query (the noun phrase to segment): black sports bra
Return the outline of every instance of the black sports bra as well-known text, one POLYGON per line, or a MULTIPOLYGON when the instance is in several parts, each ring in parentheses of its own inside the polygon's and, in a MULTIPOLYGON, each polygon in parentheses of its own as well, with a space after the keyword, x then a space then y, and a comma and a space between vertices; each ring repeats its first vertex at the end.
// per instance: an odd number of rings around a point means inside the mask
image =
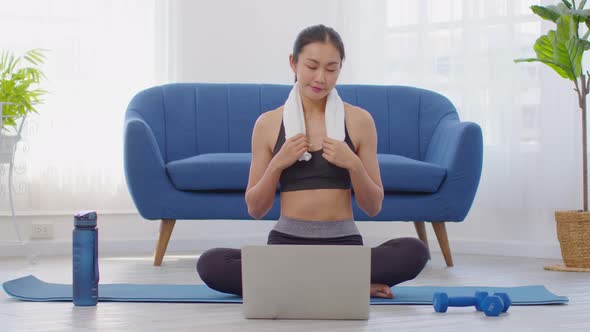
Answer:
MULTIPOLYGON (((280 192, 313 189, 351 189, 351 183, 350 176, 347 169, 339 167, 329 162, 322 157, 323 149, 315 151, 308 151, 313 157, 308 161, 296 161, 294 164, 282 171, 279 181, 280 182, 280 192)), ((273 156, 277 154, 285 141, 285 132, 284 123, 281 121, 281 126, 277 141, 273 150, 273 156)), ((354 152, 355 150, 354 146, 349 136, 345 124, 345 141, 354 152)))

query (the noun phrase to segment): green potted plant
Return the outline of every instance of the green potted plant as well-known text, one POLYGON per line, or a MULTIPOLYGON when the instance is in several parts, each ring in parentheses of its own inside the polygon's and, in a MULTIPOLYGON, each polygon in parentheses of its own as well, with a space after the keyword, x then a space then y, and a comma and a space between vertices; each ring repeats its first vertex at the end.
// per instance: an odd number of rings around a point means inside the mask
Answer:
POLYGON ((533 12, 544 19, 555 23, 557 28, 539 37, 533 45, 537 58, 516 59, 515 62, 542 62, 556 71, 560 76, 573 82, 581 113, 582 135, 583 209, 574 211, 555 211, 558 237, 565 266, 546 266, 545 268, 551 270, 578 271, 590 271, 590 213, 588 209, 587 150, 587 135, 586 130, 587 108, 586 101, 590 84, 590 73, 582 69, 582 58, 585 51, 590 49, 588 38, 590 34, 590 9, 584 9, 587 1, 583 0, 576 5, 576 1, 563 0, 556 5, 542 6, 530 6, 533 12), (584 26, 589 30, 582 35, 580 32, 580 28, 584 26))
POLYGON ((16 143, 21 139, 20 130, 28 113, 33 112, 38 113, 34 106, 42 102, 41 97, 48 92, 38 87, 42 80, 45 76, 40 67, 44 62, 46 50, 40 49, 34 49, 24 53, 22 56, 17 57, 12 53, 7 51, 3 51, 0 60, 0 112, 2 116, 0 118, 0 162, 11 162, 14 154, 16 143), (12 128, 16 134, 9 134, 12 128))

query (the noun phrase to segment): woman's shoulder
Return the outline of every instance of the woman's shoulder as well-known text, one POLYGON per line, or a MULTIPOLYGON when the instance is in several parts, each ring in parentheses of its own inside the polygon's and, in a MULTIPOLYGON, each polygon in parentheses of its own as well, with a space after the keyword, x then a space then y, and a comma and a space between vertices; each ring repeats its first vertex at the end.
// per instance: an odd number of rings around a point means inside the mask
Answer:
POLYGON ((259 115, 259 116, 254 127, 255 134, 252 135, 256 140, 260 140, 267 144, 271 152, 274 148, 274 146, 280 130, 280 125, 282 120, 283 106, 281 106, 276 109, 267 111, 259 115))
POLYGON ((256 127, 267 129, 270 127, 275 127, 282 119, 283 106, 281 106, 276 109, 267 111, 266 111, 259 115, 258 119, 256 121, 256 127))
POLYGON ((350 123, 357 124, 365 124, 368 122, 372 122, 373 120, 372 116, 369 112, 362 108, 345 102, 344 101, 345 115, 350 121, 350 123))
POLYGON ((356 148, 355 153, 358 149, 364 142, 376 133, 376 130, 372 116, 369 112, 357 106, 344 103, 345 109, 345 120, 351 140, 356 148))

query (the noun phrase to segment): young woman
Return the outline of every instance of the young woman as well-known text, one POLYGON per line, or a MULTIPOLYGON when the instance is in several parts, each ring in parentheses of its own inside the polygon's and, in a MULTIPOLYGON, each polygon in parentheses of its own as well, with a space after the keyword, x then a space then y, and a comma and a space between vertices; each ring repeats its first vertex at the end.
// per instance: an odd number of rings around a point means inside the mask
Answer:
MULTIPOLYGON (((377 137, 375 124, 369 112, 344 102, 345 126, 345 137, 343 142, 328 137, 325 122, 327 98, 336 84, 345 55, 342 41, 338 33, 331 28, 321 25, 305 28, 297 37, 289 62, 294 73, 304 115, 306 134, 298 134, 286 139, 283 118, 284 105, 274 110, 263 113, 256 121, 252 136, 252 159, 248 184, 245 197, 249 214, 256 219, 262 218, 272 207, 277 187, 281 183, 280 203, 281 209, 280 218, 268 237, 268 245, 290 244, 363 245, 363 241, 353 218, 351 188, 353 188, 358 206, 370 217, 379 214, 384 196, 377 156, 377 137), (307 151, 311 156, 310 161, 299 161, 300 156, 307 151)), ((390 287, 396 284, 416 278, 428 260, 428 250, 422 242, 415 238, 399 238, 390 240, 371 250, 371 297, 393 298, 390 287)), ((223 292, 241 295, 241 250, 228 248, 214 248, 203 253, 197 263, 197 270, 202 280, 211 288, 223 292)))

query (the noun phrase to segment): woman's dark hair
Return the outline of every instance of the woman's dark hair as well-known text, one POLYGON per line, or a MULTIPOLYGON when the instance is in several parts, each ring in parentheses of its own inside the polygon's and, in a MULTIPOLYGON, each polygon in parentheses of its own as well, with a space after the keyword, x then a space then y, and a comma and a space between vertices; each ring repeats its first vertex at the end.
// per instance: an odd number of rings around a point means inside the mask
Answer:
MULTIPOLYGON (((342 62, 345 57, 344 45, 340 36, 333 28, 320 24, 312 26, 306 28, 299 33, 294 44, 293 51, 294 60, 297 64, 298 60, 299 54, 306 45, 315 42, 329 42, 339 51, 341 58, 340 66, 342 67, 342 62)), ((294 81, 297 81, 296 76, 294 81)))

